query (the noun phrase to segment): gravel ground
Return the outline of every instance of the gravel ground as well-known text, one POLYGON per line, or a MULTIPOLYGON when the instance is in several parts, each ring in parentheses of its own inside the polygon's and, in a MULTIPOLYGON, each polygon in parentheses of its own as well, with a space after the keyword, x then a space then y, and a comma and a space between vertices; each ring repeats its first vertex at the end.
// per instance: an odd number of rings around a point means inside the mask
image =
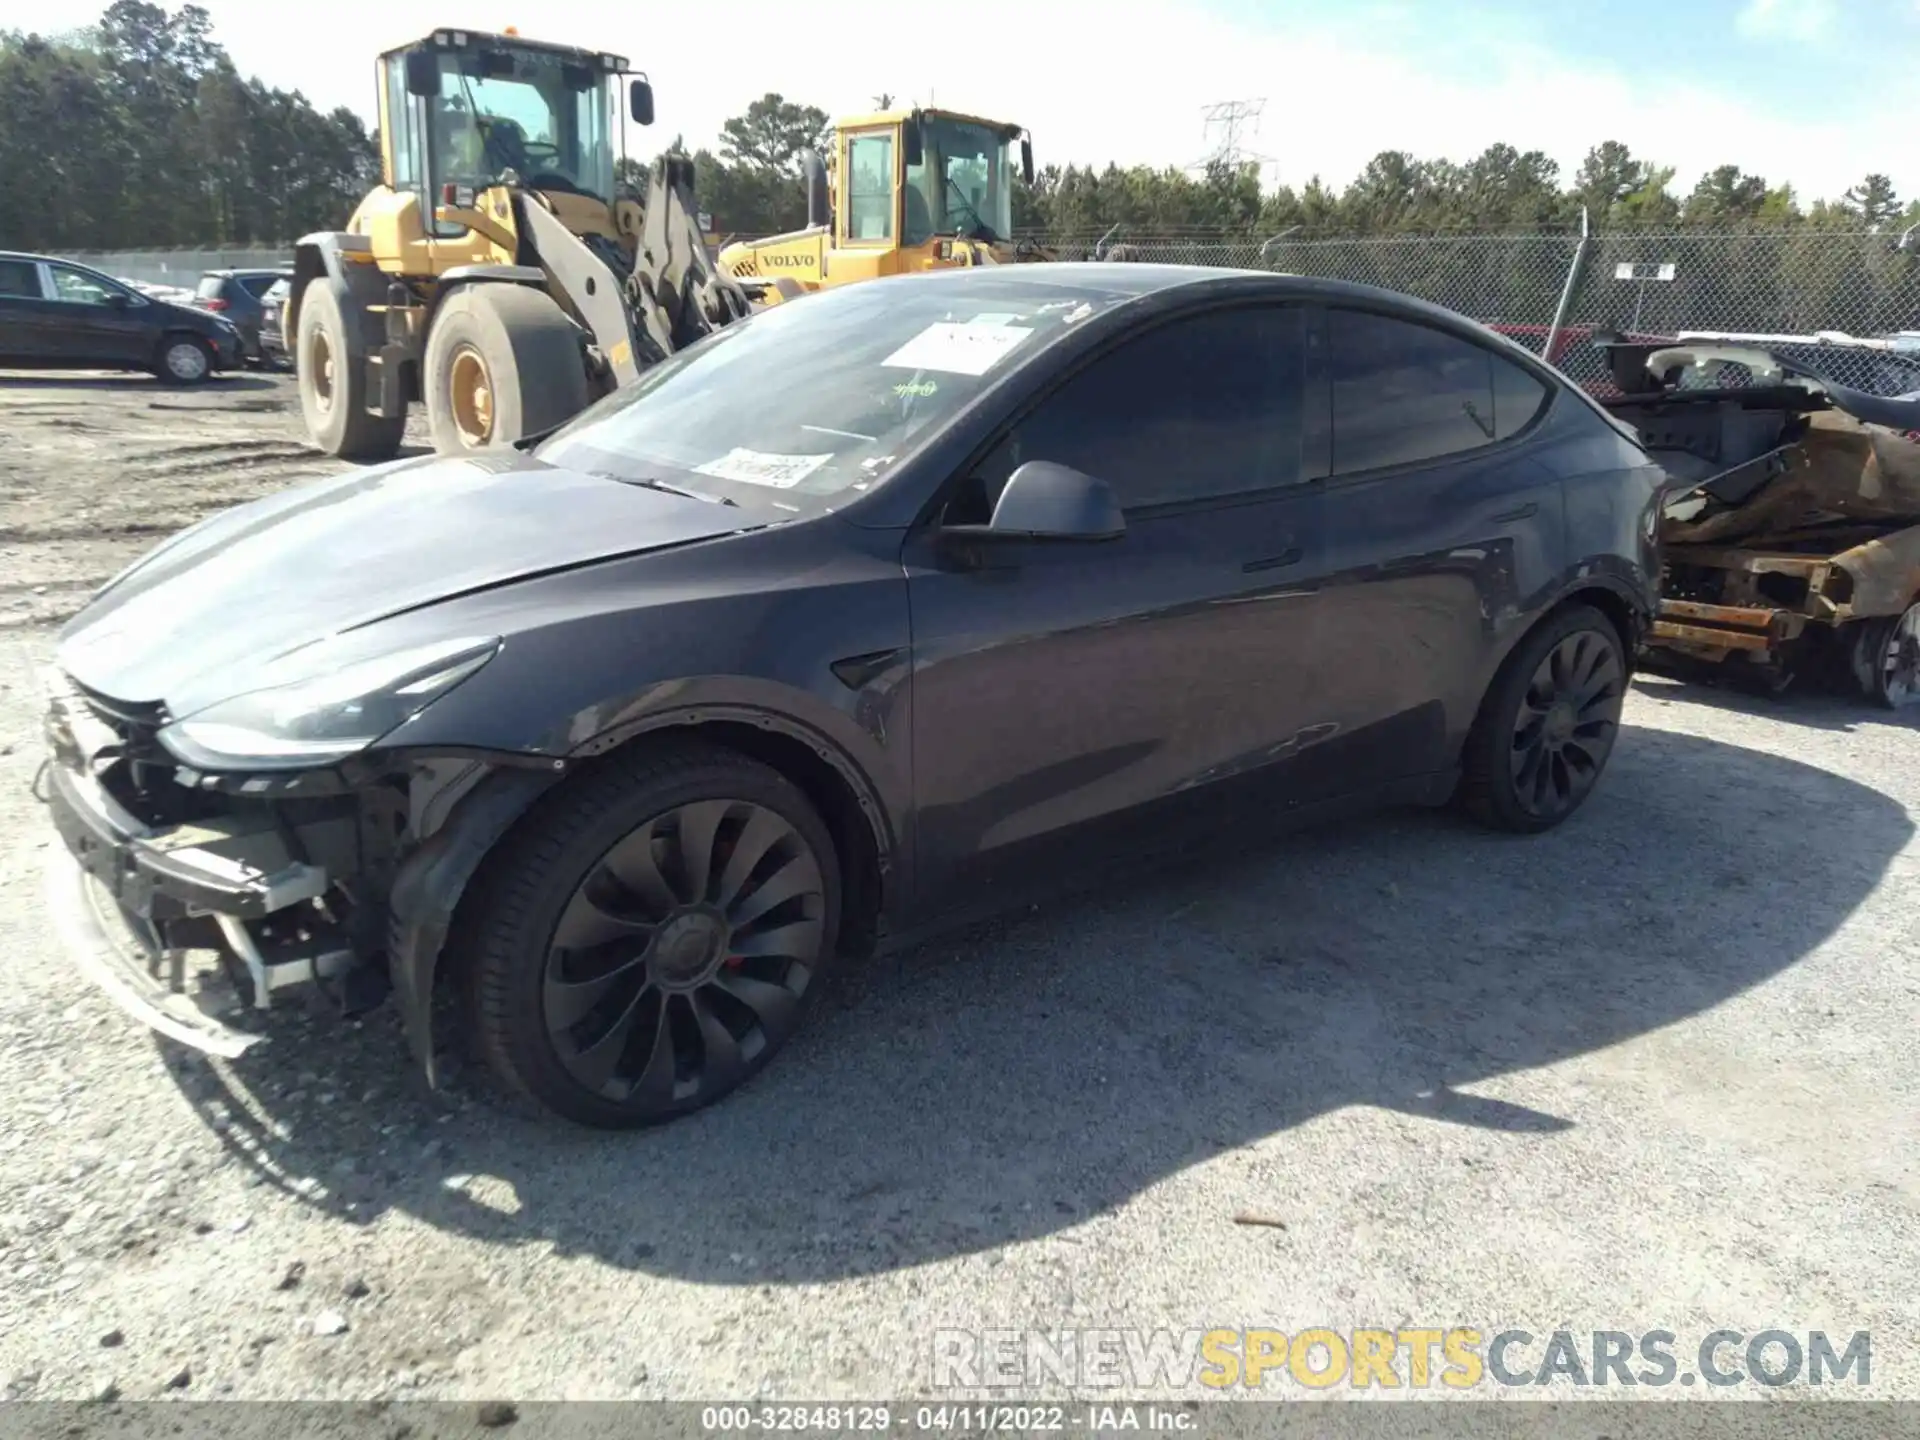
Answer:
MULTIPOLYGON (((890 1397, 931 1392, 937 1330, 1410 1326, 1678 1332, 1682 1365, 1708 1330, 1872 1331, 1872 1397, 1920 1399, 1920 1222, 1916 770, 1915 724, 1835 699, 1757 700, 1646 678, 1604 786, 1578 819, 1546 838, 1509 840, 1427 813, 1361 820, 1054 907, 847 971, 806 1032, 760 1080, 719 1108, 653 1133, 611 1138, 555 1128, 503 1106, 466 1070, 435 1095, 414 1082, 393 1013, 352 1025, 292 1015, 272 1043, 229 1065, 174 1051, 122 1016, 63 963, 40 899, 51 833, 28 789, 40 756, 33 666, 51 654, 52 624, 130 557, 181 522, 328 466, 300 443, 285 381, 252 376, 190 393, 132 380, 0 380, 0 1070, 0 1382, 12 1397, 340 1398, 890 1397)), ((1191 1382, 1134 1394, 1211 1395, 1191 1382)))

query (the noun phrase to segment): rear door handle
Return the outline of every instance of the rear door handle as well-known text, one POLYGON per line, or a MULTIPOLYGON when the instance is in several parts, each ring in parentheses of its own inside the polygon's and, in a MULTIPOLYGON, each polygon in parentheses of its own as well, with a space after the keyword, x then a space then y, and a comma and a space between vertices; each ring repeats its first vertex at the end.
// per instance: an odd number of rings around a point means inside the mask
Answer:
POLYGON ((1529 502, 1515 508, 1495 515, 1492 519, 1494 523, 1505 523, 1523 520, 1530 518, 1537 514, 1538 508, 1537 503, 1529 502))
POLYGON ((1266 570, 1281 568, 1297 563, 1303 556, 1300 548, 1294 547, 1273 556, 1249 561, 1243 564, 1243 573, 1253 573, 1266 570))

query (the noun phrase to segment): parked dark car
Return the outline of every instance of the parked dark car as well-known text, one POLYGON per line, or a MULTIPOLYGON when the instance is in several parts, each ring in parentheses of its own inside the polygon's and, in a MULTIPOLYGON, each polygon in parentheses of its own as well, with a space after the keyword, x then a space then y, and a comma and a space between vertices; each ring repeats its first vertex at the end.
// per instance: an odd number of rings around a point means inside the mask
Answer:
MULTIPOLYGON (((1628 429, 1519 347, 1452 313, 1371 288, 1264 274, 1148 265, 1057 264, 948 271, 829 290, 725 328, 526 448, 352 470, 203 520, 120 574, 62 632, 51 722, 50 809, 77 863, 63 915, 86 895, 172 953, 213 945, 251 1006, 312 978, 349 1013, 393 985, 417 1054, 433 1076, 430 998, 438 980, 463 986, 476 1042, 503 1079, 561 1114, 599 1127, 651 1123, 709 1104, 760 1068, 795 1028, 835 958, 1057 883, 1065 859, 1144 853, 1358 805, 1457 801, 1487 824, 1526 833, 1557 826, 1589 796, 1614 744, 1629 667, 1655 601, 1655 514, 1664 478, 1628 429)), ((172 970, 122 966, 116 991, 146 1021, 211 1048, 251 1044, 251 1033, 200 1013, 172 970)))
POLYGON ((0 251, 0 368, 41 369, 108 369, 148 371, 175 383, 198 383, 219 370, 238 368, 243 362, 240 332, 219 316, 152 298, 91 268, 53 257, 0 251))
POLYGON ((198 307, 221 315, 233 323, 243 337, 247 361, 262 362, 261 333, 264 297, 276 282, 285 281, 290 284, 293 272, 290 267, 269 269, 224 269, 204 272, 198 284, 194 304, 198 307))
POLYGON ((258 334, 259 357, 262 363, 269 366, 292 369, 291 353, 286 344, 283 331, 283 320, 286 302, 290 292, 291 282, 290 278, 282 277, 274 281, 261 296, 261 313, 258 334))

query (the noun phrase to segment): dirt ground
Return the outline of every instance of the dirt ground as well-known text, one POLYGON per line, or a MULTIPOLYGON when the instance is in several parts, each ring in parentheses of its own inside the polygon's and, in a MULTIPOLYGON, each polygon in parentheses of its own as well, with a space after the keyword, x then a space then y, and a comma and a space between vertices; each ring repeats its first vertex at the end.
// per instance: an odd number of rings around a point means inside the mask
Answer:
MULTIPOLYGON (((1606 1395, 1762 1398, 1812 1389, 1693 1385, 1697 1344, 1711 1331, 1871 1334, 1870 1383, 1817 1393, 1920 1400, 1920 1038, 1920 861, 1916 724, 1845 699, 1757 699, 1646 678, 1601 791, 1572 824, 1531 841, 1487 835, 1437 813, 1382 815, 1074 901, 846 972, 807 1030, 763 1078, 717 1109, 640 1137, 578 1134, 504 1108, 466 1071, 431 1096, 412 1081, 396 1018, 384 1010, 355 1025, 298 1017, 241 1062, 211 1063, 156 1042, 67 968, 41 899, 52 833, 30 791, 41 748, 34 667, 51 657, 54 625, 127 561, 181 523, 330 468, 303 444, 289 384, 253 375, 186 392, 146 380, 0 377, 0 1388, 11 1398, 945 1398, 933 1361, 941 1332, 1038 1331, 1454 1327, 1530 1332, 1508 1364, 1530 1374, 1552 1331, 1675 1331, 1681 1379, 1606 1395)), ((1187 1368, 1114 1391, 1035 1374, 1027 1394, 1212 1397, 1187 1368)), ((1266 1394, 1308 1393, 1281 1373, 1266 1394)))
MULTIPOLYGON (((342 467, 306 443, 296 391, 285 376, 255 373, 221 378, 204 388, 172 388, 143 376, 55 376, 0 372, 0 609, 0 626, 13 629, 56 623, 77 610, 90 592, 167 534, 208 514, 342 467)), ((410 426, 409 437, 425 444, 423 433, 410 426)))

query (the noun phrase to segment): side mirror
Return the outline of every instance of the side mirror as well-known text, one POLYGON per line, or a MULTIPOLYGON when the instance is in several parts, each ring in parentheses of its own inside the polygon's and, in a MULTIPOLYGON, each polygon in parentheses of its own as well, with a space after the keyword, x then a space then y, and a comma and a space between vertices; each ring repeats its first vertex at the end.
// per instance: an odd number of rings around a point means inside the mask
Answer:
POLYGON ((438 58, 432 51, 416 50, 407 53, 405 57, 405 82, 408 93, 418 97, 430 97, 438 95, 440 88, 440 76, 438 58))
POLYGON ((131 297, 124 292, 110 291, 105 296, 104 302, 109 308, 120 309, 127 309, 131 303, 131 297))
POLYGON ((1030 137, 1023 136, 1021 140, 1021 161, 1023 180, 1026 185, 1032 186, 1034 182, 1034 165, 1031 141, 1030 137))
POLYGON ((636 123, 645 126, 650 126, 654 119, 654 105, 650 84, 645 78, 637 78, 629 83, 629 109, 631 117, 636 123))
POLYGON ((1008 479, 987 526, 950 527, 971 536, 1017 539, 1101 541, 1117 539, 1125 533, 1125 517, 1107 482, 1067 466, 1047 461, 1029 461, 1018 467, 1008 479))
POLYGON ((903 124, 903 147, 905 164, 910 167, 922 165, 923 161, 923 148, 922 135, 919 117, 917 112, 903 124))
POLYGON ((809 148, 799 152, 807 199, 807 223, 809 228, 827 228, 831 223, 831 202, 828 177, 824 162, 816 152, 809 148))

